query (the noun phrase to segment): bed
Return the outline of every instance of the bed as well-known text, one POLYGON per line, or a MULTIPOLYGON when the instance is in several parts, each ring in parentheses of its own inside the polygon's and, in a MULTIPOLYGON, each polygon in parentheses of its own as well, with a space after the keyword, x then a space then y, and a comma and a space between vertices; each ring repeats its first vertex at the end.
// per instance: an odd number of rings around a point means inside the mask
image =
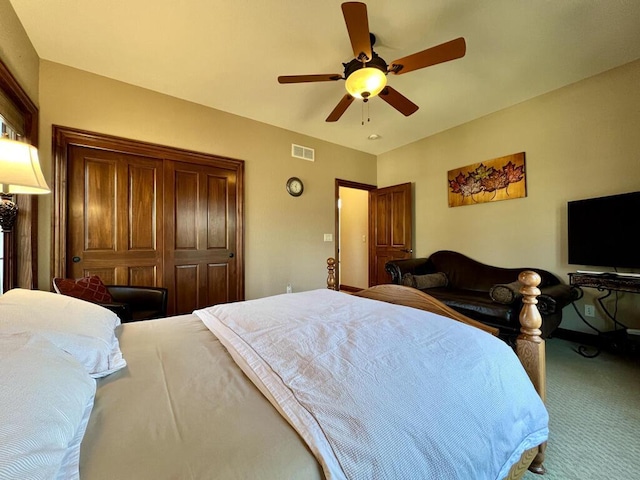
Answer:
MULTIPOLYGON (((54 306, 48 292, 29 292, 29 300, 0 297, 0 334, 46 353, 38 367, 42 378, 28 382, 27 395, 15 406, 9 419, 22 428, 25 408, 53 408, 54 416, 60 412, 56 397, 75 406, 73 415, 64 412, 63 421, 68 423, 56 445, 48 438, 52 458, 47 462, 33 452, 17 453, 0 446, 0 478, 79 478, 83 480, 118 479, 222 479, 497 478, 519 479, 528 468, 541 473, 548 419, 544 405, 544 342, 539 338, 540 316, 535 307, 537 274, 524 271, 520 276, 525 304, 521 317, 524 328, 517 345, 520 363, 509 347, 495 337, 496 331, 463 316, 418 290, 396 285, 382 285, 349 295, 329 288, 211 307, 192 314, 122 325, 94 305, 78 305, 72 298, 54 306), (76 345, 98 333, 84 331, 72 340, 59 331, 62 318, 102 316, 99 335, 107 335, 102 355, 89 355, 76 345), (97 385, 94 389, 67 358, 57 358, 60 348, 78 360, 97 385), (46 331, 34 326, 42 306, 40 301, 48 303, 46 331), (51 401, 29 406, 30 399, 41 397, 43 379, 49 379, 46 392, 51 401), (63 359, 74 370, 61 376, 63 359), (79 398, 65 399, 71 389, 79 398), (60 387, 74 378, 73 388, 60 387), (59 365, 48 374, 46 367, 59 365), (106 333, 112 327, 113 338, 106 333)), ((0 362, 2 382, 8 381, 5 371, 24 363, 24 348, 16 359, 0 362)), ((335 286, 330 258, 328 287, 335 286)), ((0 445, 8 438, 6 431, 0 426, 0 445)), ((12 375, 11 382, 21 382, 26 375, 12 375)))

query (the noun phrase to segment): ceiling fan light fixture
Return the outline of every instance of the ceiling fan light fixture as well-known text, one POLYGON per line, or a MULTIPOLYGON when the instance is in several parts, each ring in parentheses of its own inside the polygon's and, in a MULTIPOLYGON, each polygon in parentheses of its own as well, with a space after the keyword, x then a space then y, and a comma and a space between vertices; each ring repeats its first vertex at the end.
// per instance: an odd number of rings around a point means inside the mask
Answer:
MULTIPOLYGON (((347 92, 338 103, 326 119, 326 122, 337 122, 356 98, 363 100, 363 104, 371 97, 379 96, 385 102, 405 116, 409 116, 415 113, 419 107, 392 87, 387 85, 386 75, 391 72, 396 76, 463 57, 466 52, 466 40, 461 37, 393 61, 390 67, 373 49, 376 42, 375 35, 369 31, 367 8, 364 3, 355 1, 342 3, 342 10, 354 56, 352 60, 342 64, 344 68, 344 75, 332 74, 294 75, 278 77, 278 83, 295 83, 333 81, 344 79, 347 92)), ((363 126, 365 108, 363 108, 363 126)))
POLYGON ((362 99, 368 99, 377 95, 383 90, 387 82, 386 73, 375 67, 364 67, 352 72, 346 79, 345 87, 348 93, 355 98, 362 99))

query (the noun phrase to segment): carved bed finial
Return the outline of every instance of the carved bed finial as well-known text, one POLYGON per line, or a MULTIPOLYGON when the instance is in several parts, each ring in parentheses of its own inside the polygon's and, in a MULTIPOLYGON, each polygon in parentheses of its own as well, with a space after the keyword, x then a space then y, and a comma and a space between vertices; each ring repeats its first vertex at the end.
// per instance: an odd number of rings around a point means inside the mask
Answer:
POLYGON ((329 289, 336 290, 335 267, 335 259, 331 257, 330 256, 327 260, 327 268, 328 272, 327 283, 327 288, 329 289))
POLYGON ((523 307, 519 316, 521 327, 520 329, 521 333, 519 338, 523 337, 533 342, 538 343, 542 342, 541 333, 542 318, 538 309, 536 306, 538 302, 536 297, 542 292, 537 288, 541 281, 540 275, 533 271, 528 270, 520 273, 518 279, 523 286, 520 291, 523 296, 523 307))

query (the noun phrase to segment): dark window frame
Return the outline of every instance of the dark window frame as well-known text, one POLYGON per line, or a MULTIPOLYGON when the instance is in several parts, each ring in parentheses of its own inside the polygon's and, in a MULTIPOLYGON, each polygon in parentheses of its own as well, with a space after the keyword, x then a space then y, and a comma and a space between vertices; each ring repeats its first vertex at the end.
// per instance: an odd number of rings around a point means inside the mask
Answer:
MULTIPOLYGON (((2 265, 4 272, 2 291, 6 291, 15 287, 30 288, 36 288, 37 284, 37 197, 32 195, 16 195, 16 202, 20 208, 16 225, 13 231, 9 233, 4 233, 4 261, 2 265)), ((17 126, 28 142, 38 148, 38 138, 39 112, 37 107, 33 102, 6 65, 0 59, 0 90, 6 98, 10 100, 21 114, 22 124, 17 126)))

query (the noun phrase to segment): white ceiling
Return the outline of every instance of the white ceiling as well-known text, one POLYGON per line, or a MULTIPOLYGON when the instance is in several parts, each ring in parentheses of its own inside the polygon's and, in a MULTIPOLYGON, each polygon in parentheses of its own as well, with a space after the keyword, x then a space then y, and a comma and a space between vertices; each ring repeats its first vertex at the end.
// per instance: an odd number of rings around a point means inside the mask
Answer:
POLYGON ((373 154, 379 154, 623 64, 640 58, 640 0, 368 0, 367 5, 370 31, 378 37, 374 50, 388 62, 462 36, 466 39, 467 52, 464 58, 387 79, 390 85, 421 107, 413 116, 405 117, 377 97, 369 102, 370 122, 362 126, 362 103, 354 102, 336 124, 324 121, 345 93, 343 81, 281 85, 276 81, 279 75, 342 73, 342 64, 354 57, 338 0, 82 0, 10 0, 40 58, 46 59, 373 154), (373 132, 382 137, 376 141, 366 139, 373 132))

